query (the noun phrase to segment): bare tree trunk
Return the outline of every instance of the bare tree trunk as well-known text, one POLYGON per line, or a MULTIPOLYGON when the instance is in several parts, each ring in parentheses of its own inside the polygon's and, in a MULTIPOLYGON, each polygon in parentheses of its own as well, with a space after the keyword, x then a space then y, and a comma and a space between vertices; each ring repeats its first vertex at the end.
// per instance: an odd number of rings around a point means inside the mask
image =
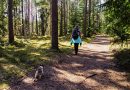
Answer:
POLYGON ((1 3, 2 8, 1 6, 2 13, 1 11, 2 15, 1 17, 2 19, 2 36, 5 36, 5 32, 4 29, 5 31, 4 26, 4 6, 3 2, 5 1, 2 0, 1 3))
POLYGON ((67 23, 68 28, 70 28, 70 12, 71 14, 70 9, 70 5, 71 3, 70 2, 72 1, 68 0, 68 15, 67 20, 68 18, 67 23))
POLYGON ((25 4, 26 4, 24 9, 25 13, 25 31, 24 29, 25 38, 27 38, 28 28, 28 11, 27 7, 28 9, 28 4, 27 0, 25 0, 25 4))
POLYGON ((30 0, 30 35, 32 35, 32 4, 33 0, 30 0))
POLYGON ((94 31, 95 29, 95 9, 94 11, 95 7, 95 1, 93 1, 92 4, 93 7, 92 8, 93 15, 92 16, 92 20, 93 24, 92 22, 93 32, 96 32, 94 31))
POLYGON ((13 43, 14 42, 14 38, 13 25, 13 16, 12 12, 13 4, 13 0, 8 0, 8 23, 9 37, 9 43, 13 43))
POLYGON ((22 0, 21 4, 22 3, 21 9, 22 7, 22 36, 24 36, 25 35, 24 30, 24 18, 23 11, 24 7, 22 6, 24 5, 23 2, 24 4, 23 0, 22 0))
POLYGON ((32 16, 32 33, 34 33, 34 16, 32 16))
POLYGON ((44 11, 42 12, 40 18, 41 16, 41 35, 44 36, 45 36, 45 32, 44 23, 44 11))
POLYGON ((21 27, 22 29, 21 24, 21 3, 19 3, 19 11, 18 9, 19 19, 18 17, 19 21, 19 27, 18 28, 20 37, 22 35, 22 31, 21 27))
POLYGON ((67 28, 66 15, 66 0, 64 0, 63 4, 64 12, 64 35, 68 34, 67 33, 67 28))
POLYGON ((16 15, 17 17, 16 12, 16 7, 14 5, 13 12, 13 26, 15 36, 16 34, 16 25, 17 27, 16 22, 16 15))
POLYGON ((86 37, 87 25, 87 1, 89 0, 85 0, 85 2, 84 12, 84 16, 83 29, 83 36, 86 37))
POLYGON ((28 33, 30 36, 30 0, 28 0, 28 33))
POLYGON ((38 35, 39 34, 38 29, 38 22, 37 17, 38 19, 37 14, 37 6, 36 8, 36 34, 38 35))
POLYGON ((49 0, 50 4, 50 13, 49 20, 50 18, 49 22, 50 26, 49 24, 50 28, 49 27, 50 31, 50 33, 49 31, 51 37, 52 35, 52 0, 49 0))
POLYGON ((63 36, 63 2, 61 0, 61 9, 60 22, 60 36, 63 36))
POLYGON ((15 35, 18 35, 18 20, 17 22, 18 18, 18 14, 17 16, 18 8, 18 6, 16 6, 15 11, 15 18, 14 16, 15 20, 15 26, 14 24, 15 30, 14 28, 15 32, 15 35))
POLYGON ((91 0, 89 0, 89 20, 88 18, 89 22, 88 20, 88 27, 89 25, 88 30, 88 35, 86 36, 90 37, 91 27, 91 0))
POLYGON ((99 16, 98 20, 99 24, 99 29, 101 29, 101 16, 100 18, 101 14, 101 8, 102 10, 101 4, 101 0, 99 0, 100 5, 99 16))
POLYGON ((56 0, 52 0, 52 39, 51 37, 52 41, 52 49, 58 50, 59 49, 58 46, 58 5, 57 7, 58 1, 56 0))

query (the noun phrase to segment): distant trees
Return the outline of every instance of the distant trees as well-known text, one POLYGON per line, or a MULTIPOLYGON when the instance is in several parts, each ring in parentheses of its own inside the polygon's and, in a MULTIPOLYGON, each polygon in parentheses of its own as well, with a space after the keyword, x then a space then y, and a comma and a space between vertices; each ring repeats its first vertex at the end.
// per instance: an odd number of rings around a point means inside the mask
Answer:
POLYGON ((71 4, 69 2, 69 0, 60 0, 60 2, 58 3, 60 3, 59 7, 60 11, 60 31, 59 36, 63 36, 64 35, 62 34, 67 35, 68 31, 68 13, 69 13, 68 9, 69 5, 67 4, 71 4))
POLYGON ((108 1, 104 4, 105 12, 106 25, 107 33, 108 33, 121 41, 122 43, 127 41, 130 37, 130 17, 129 19, 130 11, 130 1, 128 0, 113 0, 115 1, 111 0, 106 0, 108 1))
POLYGON ((100 31, 101 28, 99 28, 100 26, 101 21, 100 23, 101 16, 100 13, 102 13, 101 10, 101 0, 83 0, 84 2, 84 7, 83 12, 84 10, 84 14, 83 17, 84 15, 83 22, 83 36, 86 37, 90 37, 97 32, 101 32, 100 31))
POLYGON ((1 0, 3 1, 1 5, 0 3, 0 35, 5 34, 7 35, 9 32, 9 41, 11 44, 14 40, 14 36, 23 36, 25 39, 34 36, 46 36, 44 35, 52 36, 52 47, 57 48, 58 48, 58 36, 65 36, 72 33, 72 29, 73 29, 75 25, 79 25, 84 37, 92 36, 92 35, 96 28, 95 27, 100 19, 100 15, 98 15, 99 5, 99 1, 98 3, 96 2, 101 0, 93 0, 95 1, 87 0, 57 0, 59 1, 51 0, 7 0, 9 1, 8 4, 5 0, 1 0), (7 25, 8 26, 9 31, 3 29, 7 29, 7 25), (8 10, 7 12, 6 5, 8 5, 8 10), (8 16, 8 24, 7 21, 7 14, 8 16), (4 18, 6 19, 1 19, 4 18), (98 20, 97 18, 98 16, 98 20), (59 35, 58 33, 59 31, 59 35))

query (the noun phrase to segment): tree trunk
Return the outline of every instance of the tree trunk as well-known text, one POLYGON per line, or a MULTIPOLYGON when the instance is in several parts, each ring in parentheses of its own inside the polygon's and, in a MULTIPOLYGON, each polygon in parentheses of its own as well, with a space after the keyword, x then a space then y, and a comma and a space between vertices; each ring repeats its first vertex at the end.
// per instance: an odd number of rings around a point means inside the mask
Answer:
POLYGON ((52 49, 58 50, 59 49, 58 46, 58 5, 57 7, 58 1, 56 0, 52 0, 52 39, 51 37, 52 41, 52 49))
POLYGON ((17 17, 16 12, 17 14, 16 9, 17 11, 16 6, 14 6, 13 11, 13 24, 14 34, 15 36, 17 31, 16 28, 17 24, 16 23, 16 15, 17 17))
POLYGON ((28 8, 27 10, 28 6, 28 2, 29 1, 25 0, 25 28, 24 32, 25 36, 24 34, 25 38, 27 38, 28 30, 28 8))
POLYGON ((93 32, 95 32, 95 1, 93 1, 92 4, 93 7, 92 8, 93 15, 92 16, 92 20, 93 24, 92 22, 93 32))
POLYGON ((38 22, 37 17, 38 19, 37 14, 37 6, 36 8, 36 34, 38 35, 39 34, 38 29, 38 22))
POLYGON ((89 0, 85 0, 85 1, 84 14, 84 15, 83 28, 83 36, 86 37, 87 25, 87 1, 89 0))
POLYGON ((13 4, 13 0, 8 0, 8 23, 9 37, 9 43, 13 43, 14 42, 14 38, 13 25, 13 17, 12 12, 13 4))
POLYGON ((34 33, 34 16, 32 16, 32 33, 34 33))
POLYGON ((44 36, 45 36, 45 32, 44 23, 44 12, 42 12, 40 18, 41 16, 41 35, 44 36))
POLYGON ((30 36, 30 0, 28 0, 28 33, 30 36))
POLYGON ((99 29, 101 29, 101 21, 102 23, 101 18, 101 13, 102 9, 101 4, 101 0, 99 1, 100 5, 99 16, 98 20, 99 24, 99 29))
POLYGON ((63 36, 63 2, 61 0, 61 9, 60 22, 60 36, 63 36))
POLYGON ((67 35, 67 28, 66 15, 66 0, 64 0, 63 4, 64 10, 64 35, 67 35))
POLYGON ((88 30, 88 35, 86 36, 90 37, 91 27, 91 0, 89 0, 89 16, 88 27, 89 25, 88 30))
POLYGON ((22 7, 21 5, 22 11, 22 36, 24 36, 25 35, 24 30, 24 19, 23 12, 24 6, 23 8, 24 3, 23 5, 23 0, 22 1, 22 7))
POLYGON ((2 0, 1 3, 1 7, 2 13, 1 11, 2 15, 1 17, 2 19, 2 36, 5 36, 5 33, 4 29, 5 31, 4 22, 4 3, 3 2, 5 1, 2 0))
POLYGON ((48 22, 50 27, 49 29, 49 33, 51 37, 52 35, 52 16, 51 18, 52 14, 52 0, 49 0, 50 8, 50 13, 49 18, 49 22, 48 22))

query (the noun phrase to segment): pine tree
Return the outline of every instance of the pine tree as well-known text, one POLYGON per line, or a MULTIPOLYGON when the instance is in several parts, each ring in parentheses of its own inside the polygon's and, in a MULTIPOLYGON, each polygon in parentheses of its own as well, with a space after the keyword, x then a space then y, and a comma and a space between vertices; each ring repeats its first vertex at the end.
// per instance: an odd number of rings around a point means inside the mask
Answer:
POLYGON ((13 16, 12 12, 13 4, 13 0, 8 0, 8 23, 9 37, 9 43, 13 43, 14 42, 14 38, 13 25, 13 16))
POLYGON ((52 0, 52 39, 51 37, 52 41, 52 47, 51 48, 56 50, 60 49, 58 47, 58 5, 57 7, 58 1, 56 0, 52 0))

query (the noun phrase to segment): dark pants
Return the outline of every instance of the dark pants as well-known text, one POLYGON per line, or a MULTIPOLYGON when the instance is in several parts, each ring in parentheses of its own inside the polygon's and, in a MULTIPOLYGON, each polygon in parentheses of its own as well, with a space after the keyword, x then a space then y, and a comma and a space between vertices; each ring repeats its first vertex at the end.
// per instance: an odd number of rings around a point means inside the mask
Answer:
POLYGON ((75 54, 77 55, 78 51, 78 49, 79 43, 74 43, 75 54))

